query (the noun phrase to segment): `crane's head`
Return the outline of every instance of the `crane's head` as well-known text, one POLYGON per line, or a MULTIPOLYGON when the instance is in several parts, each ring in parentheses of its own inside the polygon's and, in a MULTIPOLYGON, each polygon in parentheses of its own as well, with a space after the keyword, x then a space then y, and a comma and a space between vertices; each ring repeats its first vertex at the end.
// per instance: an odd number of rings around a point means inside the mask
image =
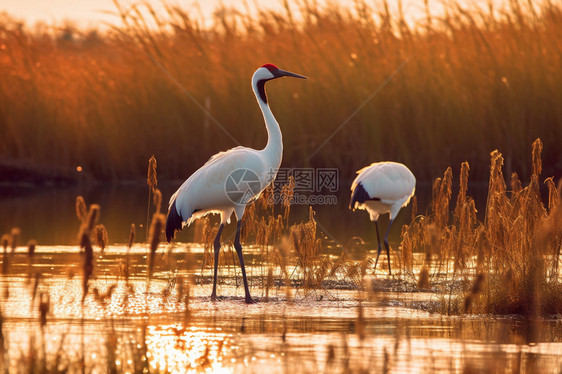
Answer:
POLYGON ((265 92, 265 83, 270 80, 283 77, 291 77, 303 79, 308 79, 307 77, 280 69, 272 64, 265 64, 258 68, 255 72, 252 78, 252 85, 254 90, 261 100, 265 103, 267 103, 267 98, 265 92))

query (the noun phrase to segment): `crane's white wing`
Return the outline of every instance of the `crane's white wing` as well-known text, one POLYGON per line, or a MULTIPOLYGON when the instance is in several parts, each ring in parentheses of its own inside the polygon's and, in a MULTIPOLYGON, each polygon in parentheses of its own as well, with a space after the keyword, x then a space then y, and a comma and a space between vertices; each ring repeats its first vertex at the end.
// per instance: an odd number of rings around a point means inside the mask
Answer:
POLYGON ((415 189, 415 178, 411 171, 404 165, 396 162, 378 162, 357 171, 358 175, 353 182, 351 189, 352 191, 356 188, 358 184, 361 184, 371 199, 377 199, 386 204, 391 204, 400 203, 400 207, 407 205, 410 199, 414 195, 415 189))
POLYGON ((254 149, 243 147, 238 147, 215 155, 205 164, 188 178, 172 196, 170 200, 170 209, 175 201, 176 209, 184 222, 189 220, 195 211, 199 216, 207 212, 228 211, 236 210, 237 205, 244 205, 252 198, 258 195, 267 185, 271 180, 271 171, 267 170, 267 165, 261 153, 254 149))

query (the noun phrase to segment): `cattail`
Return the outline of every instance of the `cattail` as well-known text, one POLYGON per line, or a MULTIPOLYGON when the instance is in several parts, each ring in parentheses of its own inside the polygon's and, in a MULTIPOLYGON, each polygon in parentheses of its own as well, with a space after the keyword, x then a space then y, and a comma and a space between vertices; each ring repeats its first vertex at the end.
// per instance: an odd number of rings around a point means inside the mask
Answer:
POLYGON ((11 253, 14 253, 17 247, 19 238, 21 233, 20 229, 18 228, 12 228, 11 233, 10 248, 11 246, 11 253))
POLYGON ((402 240, 401 244, 402 250, 402 262, 404 269, 411 270, 413 266, 413 243, 412 236, 408 229, 408 225, 403 225, 402 230, 401 236, 402 240))
POLYGON ((136 232, 135 225, 136 224, 132 223, 130 228, 128 244, 128 249, 129 249, 133 246, 135 238, 136 232))
POLYGON ((50 295, 42 292, 40 295, 40 305, 39 303, 40 319, 41 326, 42 328, 46 325, 47 319, 47 314, 49 313, 50 305, 50 295))
MULTIPOLYGON (((146 240, 148 243, 149 237, 149 233, 148 229, 149 225, 150 207, 151 199, 152 195, 156 188, 157 184, 157 163, 156 159, 153 154, 149 161, 147 176, 147 183, 149 187, 147 208, 146 223, 146 240)), ((156 213, 157 214, 159 213, 159 209, 156 213)), ((161 196, 160 199, 161 201, 161 196)))
POLYGON ((433 181, 432 188, 432 208, 435 215, 437 208, 436 206, 439 194, 441 182, 441 178, 439 177, 433 181))
POLYGON ((481 228, 480 230, 479 228, 478 234, 476 239, 477 251, 477 268, 480 269, 484 263, 484 257, 487 252, 488 245, 487 232, 485 229, 481 228))
POLYGON ((32 273, 31 272, 31 268, 33 264, 33 256, 35 252, 36 246, 37 244, 35 240, 29 240, 27 244, 28 248, 28 282, 29 280, 30 282, 32 273))
POLYGON ((504 160, 502 155, 499 151, 495 150, 490 154, 491 158, 490 174, 487 200, 485 217, 487 225, 494 224, 495 218, 491 216, 496 210, 492 209, 495 202, 497 202, 498 206, 502 206, 505 199, 505 194, 506 188, 502 170, 504 160))
POLYGON ((547 185, 549 193, 549 201, 548 210, 551 215, 557 206, 560 201, 559 200, 559 196, 558 191, 554 182, 553 177, 550 177, 545 180, 545 184, 547 185))
POLYGON ((83 284, 83 294, 82 301, 83 303, 88 293, 89 285, 89 280, 93 273, 94 263, 94 256, 92 244, 90 238, 99 216, 100 208, 98 204, 92 204, 88 213, 87 218, 82 221, 82 223, 79 234, 79 240, 80 248, 83 249, 82 256, 83 284))
POLYGON ((150 188, 151 192, 152 190, 153 192, 157 185, 157 163, 156 159, 154 155, 153 154, 149 160, 149 161, 147 177, 147 183, 150 188))
POLYGON ((441 227, 447 225, 449 218, 449 204, 452 192, 452 171, 451 167, 448 167, 445 172, 443 178, 438 178, 434 181, 433 188, 433 211, 436 223, 441 227))
POLYGON ((1 239, 1 243, 4 252, 7 252, 7 249, 9 245, 10 240, 10 236, 8 234, 4 234, 1 239))
POLYGON ((162 198, 162 194, 160 190, 156 188, 154 191, 153 200, 155 208, 155 212, 160 214, 162 198))
POLYGON ((6 234, 4 234, 1 239, 3 250, 2 274, 6 274, 8 273, 9 265, 9 258, 8 251, 7 251, 10 241, 10 235, 6 234))
POLYGON ((125 283, 128 284, 130 274, 129 267, 129 255, 127 254, 126 260, 122 259, 121 259, 119 263, 119 275, 123 277, 125 279, 125 283))
POLYGON ((37 243, 35 240, 29 240, 27 244, 28 248, 28 256, 30 259, 34 255, 37 243))
POLYGON ((99 218, 100 210, 100 206, 96 204, 91 204, 87 219, 87 223, 88 231, 91 232, 94 228, 99 218))
POLYGON ((491 153, 491 163, 490 180, 490 184, 491 192, 496 193, 505 193, 506 188, 505 187, 505 181, 503 177, 503 173, 502 171, 504 160, 502 155, 499 151, 495 150, 491 153))
POLYGON ((162 214, 154 214, 151 225, 150 230, 150 247, 149 270, 149 275, 151 277, 154 265, 154 260, 157 249, 160 242, 160 238, 162 230, 165 220, 165 216, 162 214))
POLYGON ((541 156, 543 148, 543 144, 540 138, 538 138, 533 142, 532 147, 532 155, 533 171, 533 175, 535 175, 539 177, 542 171, 542 161, 541 156))
POLYGON ((291 203, 294 195, 295 180, 293 176, 289 176, 288 183, 283 186, 281 192, 282 199, 282 203, 284 207, 284 219, 287 226, 288 226, 291 203))
POLYGON ((87 207, 84 198, 81 196, 77 196, 75 205, 77 218, 82 222, 86 219, 87 215, 87 207))
POLYGON ((300 227, 296 226, 298 227, 291 228, 290 236, 292 241, 293 247, 295 251, 297 254, 298 256, 301 252, 300 243, 299 233, 300 235, 300 230, 297 229, 300 227))
POLYGON ((468 162, 464 161, 461 165, 461 168, 459 180, 459 193, 458 193, 456 205, 454 213, 455 219, 458 221, 460 218, 461 210, 466 198, 467 189, 469 172, 470 168, 468 162))
POLYGON ((96 240, 96 244, 101 250, 103 252, 108 242, 108 235, 104 225, 100 224, 94 227, 94 235, 96 240))
POLYGON ((83 303, 88 293, 89 285, 89 280, 92 275, 94 267, 94 254, 89 235, 88 231, 83 231, 80 243, 80 247, 84 250, 82 254, 83 258, 83 262, 82 266, 83 272, 83 294, 82 301, 83 303))
POLYGON ((522 184, 516 172, 512 172, 511 179, 511 189, 514 194, 519 194, 523 188, 522 189, 522 184))
POLYGON ((452 178, 453 176, 451 167, 448 167, 445 172, 442 181, 440 188, 441 186, 441 194, 446 202, 447 206, 447 211, 448 209, 448 205, 451 197, 452 191, 452 178))

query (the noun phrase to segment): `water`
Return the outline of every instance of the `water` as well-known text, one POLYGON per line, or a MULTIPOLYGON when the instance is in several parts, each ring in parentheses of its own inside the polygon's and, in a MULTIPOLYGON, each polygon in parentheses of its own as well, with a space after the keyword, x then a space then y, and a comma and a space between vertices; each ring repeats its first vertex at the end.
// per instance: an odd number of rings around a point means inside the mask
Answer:
MULTIPOLYGON (((20 244, 24 244, 32 238, 42 245, 76 245, 80 223, 76 216, 75 205, 76 197, 80 195, 84 197, 86 204, 99 204, 101 208, 100 222, 107 228, 110 244, 122 244, 127 242, 131 223, 135 223, 137 234, 137 241, 146 241, 146 232, 148 188, 145 184, 102 184, 68 187, 58 187, 6 186, 0 187, 0 234, 9 233, 14 226, 22 229, 20 244)), ((350 194, 348 190, 352 181, 339 181, 339 189, 334 194, 337 204, 313 205, 318 232, 324 237, 328 238, 335 244, 348 246, 353 237, 357 237, 366 242, 369 249, 376 248, 376 235, 374 225, 365 211, 352 211, 348 209, 350 194)), ((394 249, 400 240, 402 226, 410 223, 412 216, 412 203, 400 211, 389 234, 390 241, 394 249)), ((469 194, 475 197, 479 218, 483 219, 485 209, 487 189, 487 183, 476 183, 469 186, 469 194)), ((431 186, 427 183, 418 183, 416 190, 418 214, 425 214, 429 212, 429 203, 431 199, 431 186)), ((291 207, 290 224, 297 223, 308 220, 309 205, 296 204, 291 207)), ((181 185, 181 181, 160 183, 159 187, 163 195, 163 210, 167 210, 167 202, 175 190, 181 185)), ((198 229, 196 224, 177 234, 177 240, 184 242, 196 242, 198 229)), ((235 229, 235 224, 226 225, 223 238, 231 238, 235 229)), ((389 215, 382 215, 379 220, 379 230, 386 230, 389 215)), ((275 214, 283 214, 283 209, 280 204, 275 205, 275 214)), ((455 184, 451 206, 453 206, 457 192, 455 184)), ((218 224, 218 216, 212 216, 213 222, 218 224)))
MULTIPOLYGON (((99 223, 104 224, 109 234, 110 243, 127 243, 131 223, 136 224, 138 241, 146 238, 146 227, 148 192, 148 187, 144 185, 101 184, 88 186, 63 188, 57 187, 36 188, 32 187, 8 187, 0 188, 0 233, 8 233, 12 227, 21 227, 23 243, 32 238, 45 245, 76 245, 79 224, 75 211, 75 203, 77 195, 82 195, 88 205, 98 203, 101 207, 101 215, 99 223)), ((368 214, 363 211, 353 212, 348 209, 349 193, 345 187, 336 193, 337 205, 313 205, 320 231, 334 240, 344 244, 354 236, 364 237, 366 241, 375 241, 374 224, 369 221, 368 214)), ((402 224, 408 223, 411 217, 411 206, 401 211, 391 233, 391 241, 398 241, 402 224)), ((291 209, 291 224, 308 220, 309 205, 294 205, 291 209)), ((167 201, 182 182, 171 182, 159 186, 164 196, 163 210, 167 209, 167 201)), ((185 242, 193 242, 196 229, 191 227, 178 234, 178 240, 185 242)), ((418 189, 419 206, 425 206, 430 197, 430 189, 422 187, 418 189)), ((223 236, 230 237, 236 226, 232 224, 226 227, 223 236)), ((385 228, 388 222, 388 217, 380 217, 381 230, 385 228)), ((283 214, 282 205, 276 204, 276 214, 283 214)), ((214 216, 212 222, 218 222, 218 216, 214 216)))
MULTIPOLYGON (((99 185, 67 188, 3 188, 0 194, 0 231, 5 232, 16 226, 22 229, 21 245, 10 259, 8 270, 0 279, 2 330, 7 351, 3 362, 16 372, 33 361, 29 352, 45 353, 49 366, 57 359, 73 373, 83 366, 94 372, 102 372, 113 365, 121 372, 131 372, 147 363, 152 371, 186 372, 337 372, 365 370, 375 372, 409 373, 481 371, 558 373, 562 367, 562 347, 559 320, 547 320, 531 323, 515 317, 499 318, 488 316, 446 316, 439 313, 439 306, 446 296, 435 292, 417 292, 404 275, 387 276, 385 260, 370 277, 381 291, 360 303, 356 284, 341 272, 317 290, 305 290, 296 281, 288 292, 277 269, 274 274, 277 280, 266 296, 264 286, 267 270, 257 249, 247 244, 244 253, 253 297, 260 301, 255 305, 245 305, 240 270, 231 247, 224 245, 220 256, 228 263, 219 265, 219 302, 210 302, 212 275, 201 244, 192 244, 200 227, 195 226, 183 231, 173 246, 160 245, 152 280, 147 282, 147 248, 144 242, 148 190, 144 185, 99 185), (111 244, 102 254, 96 249, 94 278, 90 283, 89 294, 82 304, 82 258, 76 245, 79 223, 75 214, 75 197, 82 194, 88 204, 101 204, 100 222, 107 227, 111 244), (122 270, 127 257, 126 243, 131 222, 137 225, 137 244, 129 251, 129 288, 122 270), (41 327, 39 305, 42 293, 51 297, 46 326, 41 327), (40 242, 31 266, 23 243, 32 238, 40 242), (102 298, 113 285, 114 291, 111 297, 102 298), (190 298, 185 303, 188 280, 190 298), (36 289, 35 274, 40 274, 36 289)), ((348 191, 339 191, 336 206, 315 206, 319 237, 324 238, 323 252, 337 258, 342 250, 338 243, 347 244, 355 236, 365 237, 366 245, 348 246, 355 260, 376 254, 375 233, 366 213, 348 211, 348 191)), ((391 232, 392 247, 396 251, 402 224, 412 219, 409 207, 400 212, 400 220, 391 232)), ((421 185, 417 191, 420 209, 424 212, 431 194, 429 186, 421 185)), ((291 210, 292 222, 304 221, 308 216, 308 206, 297 206, 291 210)), ((470 186, 469 192, 476 192, 479 211, 483 212, 485 186, 470 186)), ((166 200, 177 187, 178 182, 160 185, 166 200)), ((223 234, 225 244, 231 241, 234 227, 231 223, 223 234)), ((298 281, 299 272, 288 271, 298 281)))
MULTIPOLYGON (((258 305, 243 304, 244 293, 237 265, 219 267, 219 302, 210 302, 211 274, 209 267, 203 268, 203 247, 193 244, 179 244, 171 251, 158 254, 152 281, 147 281, 146 246, 134 245, 129 256, 130 268, 129 288, 119 270, 128 254, 125 246, 111 246, 103 253, 96 253, 95 279, 90 282, 90 292, 82 304, 81 258, 75 246, 39 246, 30 267, 25 247, 18 248, 15 255, 11 256, 9 270, 0 279, 4 342, 7 348, 3 361, 13 372, 22 371, 31 361, 30 352, 45 353, 50 366, 58 355, 61 365, 76 373, 83 364, 90 372, 102 372, 112 365, 120 372, 131 372, 148 362, 151 372, 253 372, 294 373, 360 371, 402 373, 456 373, 471 369, 476 371, 558 373, 562 365, 562 346, 559 320, 542 320, 533 324, 517 318, 500 318, 485 316, 450 317, 426 311, 416 306, 438 302, 443 296, 429 292, 384 291, 362 302, 359 310, 358 291, 350 287, 325 287, 311 291, 292 287, 288 301, 285 287, 272 287, 267 299, 259 278, 264 269, 253 258, 255 251, 247 247, 247 263, 253 297, 259 300, 258 305), (50 305, 45 326, 41 328, 38 296, 32 301, 33 292, 50 296, 50 305), (110 299, 102 297, 112 285, 117 286, 110 299), (40 274, 38 286, 34 292, 34 274, 40 274), (187 279, 194 282, 186 290, 187 279), (101 297, 94 297, 94 288, 101 297), (184 297, 189 291, 187 304, 184 297)), ((381 271, 373 275, 380 282, 396 282, 381 271)), ((341 286, 347 284, 345 277, 339 277, 341 286)))

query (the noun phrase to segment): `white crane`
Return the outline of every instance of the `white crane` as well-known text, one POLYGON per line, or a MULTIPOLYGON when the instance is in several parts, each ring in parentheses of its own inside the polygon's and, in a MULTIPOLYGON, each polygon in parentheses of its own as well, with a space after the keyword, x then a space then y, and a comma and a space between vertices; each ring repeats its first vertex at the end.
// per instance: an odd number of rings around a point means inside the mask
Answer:
POLYGON ((390 261, 390 252, 388 240, 389 231, 394 220, 400 209, 408 204, 415 192, 415 185, 416 181, 412 172, 404 164, 393 162, 378 162, 357 171, 357 176, 353 182, 351 188, 351 199, 349 208, 354 210, 359 209, 366 210, 370 216, 370 220, 375 222, 377 236, 378 250, 374 268, 376 268, 381 250, 381 246, 377 221, 380 214, 389 213, 390 219, 385 235, 384 240, 388 261, 389 274, 391 274, 390 261))
POLYGON ((246 303, 255 303, 250 294, 244 266, 240 236, 241 221, 247 204, 261 193, 273 180, 281 163, 283 147, 281 130, 268 104, 265 88, 266 82, 283 76, 308 79, 304 76, 282 70, 271 64, 265 64, 256 70, 251 81, 253 90, 264 118, 268 136, 267 144, 262 150, 258 150, 241 146, 214 155, 200 168, 191 175, 172 196, 170 200, 166 224, 166 236, 169 243, 177 232, 196 219, 211 213, 221 215, 221 223, 214 241, 214 275, 211 299, 216 301, 217 271, 220 247, 220 237, 225 224, 230 222, 230 217, 234 211, 237 221, 234 245, 237 252, 243 277, 246 303))

